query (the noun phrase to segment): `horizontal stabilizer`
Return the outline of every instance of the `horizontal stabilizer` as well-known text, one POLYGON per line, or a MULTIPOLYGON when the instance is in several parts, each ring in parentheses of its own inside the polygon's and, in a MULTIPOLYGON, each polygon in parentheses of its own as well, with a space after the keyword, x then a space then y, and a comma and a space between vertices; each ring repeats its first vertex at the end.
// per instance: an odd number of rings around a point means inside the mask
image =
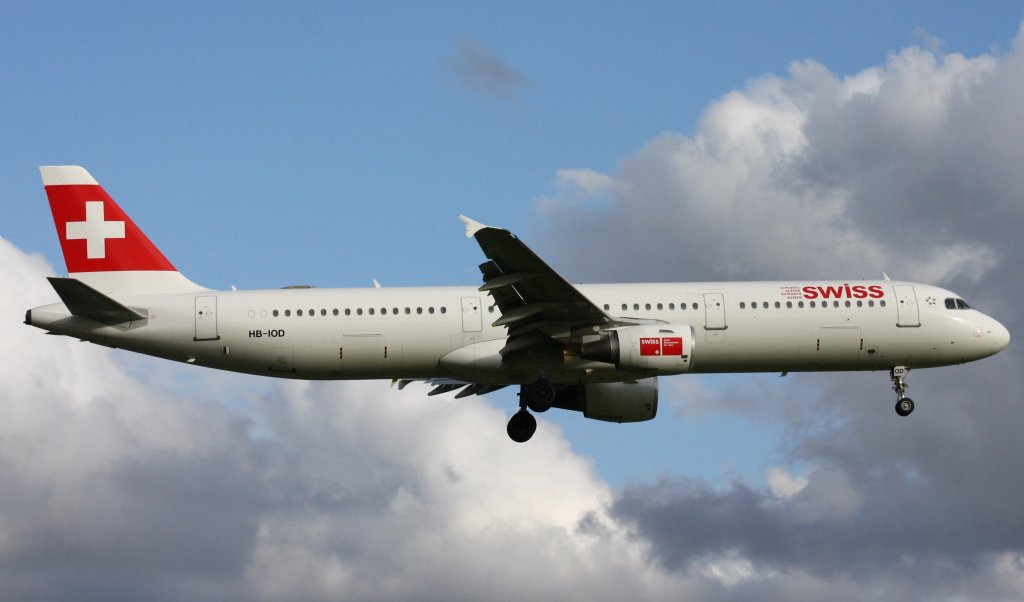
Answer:
POLYGON ((94 320, 108 325, 119 324, 146 319, 146 316, 133 309, 129 308, 78 280, 73 278, 65 278, 47 277, 51 284, 67 308, 73 315, 94 320))

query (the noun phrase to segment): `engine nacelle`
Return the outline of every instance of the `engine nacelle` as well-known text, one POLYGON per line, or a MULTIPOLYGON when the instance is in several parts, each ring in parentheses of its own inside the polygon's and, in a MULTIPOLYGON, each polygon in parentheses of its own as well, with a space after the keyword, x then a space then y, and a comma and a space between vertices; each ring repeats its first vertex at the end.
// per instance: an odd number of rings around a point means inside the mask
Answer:
POLYGON ((552 407, 582 412, 586 418, 612 422, 639 422, 653 419, 656 415, 658 400, 658 385, 656 376, 631 382, 611 383, 592 383, 561 388, 552 407))
POLYGON ((617 368, 659 374, 676 374, 689 372, 693 356, 695 339, 694 327, 687 325, 656 324, 623 327, 609 330, 599 340, 583 343, 580 354, 583 359, 598 361, 614 364, 617 368))
POLYGON ((637 422, 651 420, 656 416, 658 401, 658 385, 657 378, 647 378, 639 381, 620 383, 599 383, 583 385, 583 413, 586 418, 612 422, 637 422))

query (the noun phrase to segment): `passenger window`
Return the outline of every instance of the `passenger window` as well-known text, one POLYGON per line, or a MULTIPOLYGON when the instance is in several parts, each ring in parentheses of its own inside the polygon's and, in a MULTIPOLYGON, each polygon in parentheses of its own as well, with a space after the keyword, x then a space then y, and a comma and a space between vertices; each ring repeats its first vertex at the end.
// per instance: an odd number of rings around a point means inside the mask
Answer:
POLYGON ((646 303, 645 306, 645 310, 649 310, 651 309, 651 305, 650 303, 646 303))
POLYGON ((310 317, 314 317, 315 315, 315 311, 314 309, 310 309, 308 314, 310 317))
POLYGON ((693 303, 692 305, 692 309, 695 310, 696 310, 699 308, 699 304, 697 303, 693 303))
POLYGON ((442 314, 446 314, 446 308, 447 307, 443 306, 441 307, 440 308, 440 313, 442 314))
POLYGON ((416 313, 420 316, 423 312, 423 308, 421 307, 417 307, 416 309, 416 313))
POLYGON ((857 302, 857 306, 858 308, 863 307, 863 302, 862 300, 858 300, 857 302))
POLYGON ((327 314, 327 310, 325 309, 321 309, 321 316, 326 316, 327 314))
POLYGON ((798 301, 798 308, 804 308, 804 301, 798 301))
POLYGON ((815 308, 816 306, 815 300, 814 302, 813 300, 809 302, 809 307, 811 308, 815 308))
POLYGON ((284 312, 284 313, 286 317, 290 317, 291 314, 291 310, 290 309, 286 309, 284 312))
POLYGON ((357 308, 356 313, 361 316, 362 314, 363 316, 363 309, 361 308, 357 308))
POLYGON ((428 313, 430 314, 434 314, 434 307, 430 306, 429 308, 428 306, 428 313))
POLYGON ((836 301, 833 301, 833 307, 834 307, 838 308, 840 305, 838 300, 834 300, 836 301))
POLYGON ((603 307, 604 310, 606 311, 610 310, 610 308, 609 304, 604 304, 603 307))
POLYGON ((663 309, 663 305, 662 303, 658 303, 657 306, 656 306, 659 311, 663 309))
POLYGON ((786 304, 787 309, 791 309, 793 306, 792 301, 787 301, 786 304))
POLYGON ((668 308, 669 306, 669 310, 674 310, 675 308, 675 307, 674 303, 669 303, 668 308))
POLYGON ((303 311, 304 310, 301 309, 297 310, 296 315, 301 317, 302 315, 303 317, 303 311))
POLYGON ((775 308, 777 309, 781 308, 781 303, 778 301, 776 301, 775 304, 775 308))
POLYGON ((742 300, 739 304, 739 308, 741 309, 745 309, 745 302, 742 302, 742 300))
POLYGON ((874 307, 874 300, 869 300, 868 302, 868 306, 870 307, 874 307))
POLYGON ((635 303, 634 302, 633 309, 635 310, 639 310, 639 304, 635 303))
POLYGON ((762 307, 763 305, 763 309, 769 309, 769 303, 767 302, 763 302, 762 307))
POLYGON ((846 300, 845 302, 845 306, 847 307, 851 307, 851 302, 850 300, 846 300))
POLYGON ((336 308, 335 307, 332 311, 333 316, 338 316, 339 314, 339 310, 336 308))
MULTIPOLYGON (((398 315, 399 313, 399 308, 395 307, 393 307, 392 310, 392 314, 394 315, 398 315)), ((408 308, 406 308, 406 313, 408 313, 408 308)))
POLYGON ((344 313, 346 316, 350 316, 351 314, 351 310, 350 308, 346 308, 344 311, 344 313))
POLYGON ((279 313, 280 312, 276 309, 272 311, 273 318, 274 317, 278 317, 279 313))
POLYGON ((883 299, 879 301, 879 306, 881 307, 885 307, 886 305, 886 303, 884 299, 883 299))
POLYGON ((627 309, 627 304, 623 303, 621 306, 621 309, 624 311, 628 310, 627 309))
POLYGON ((368 310, 368 314, 370 315, 374 315, 375 313, 375 312, 374 308, 369 308, 368 310))

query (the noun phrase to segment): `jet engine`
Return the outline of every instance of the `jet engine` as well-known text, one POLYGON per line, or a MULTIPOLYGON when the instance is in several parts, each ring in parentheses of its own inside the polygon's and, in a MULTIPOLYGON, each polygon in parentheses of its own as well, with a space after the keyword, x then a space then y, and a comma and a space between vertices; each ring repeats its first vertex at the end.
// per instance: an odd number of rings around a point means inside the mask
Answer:
POLYGON ((676 374, 689 372, 693 356, 695 339, 693 327, 688 325, 655 324, 623 327, 607 330, 599 339, 582 343, 580 356, 584 359, 614 364, 619 369, 639 371, 655 374, 676 374))
POLYGON ((578 385, 560 391, 553 407, 582 412, 586 418, 611 422, 639 422, 653 419, 657 414, 658 394, 657 378, 647 378, 636 381, 617 383, 597 383, 578 385))

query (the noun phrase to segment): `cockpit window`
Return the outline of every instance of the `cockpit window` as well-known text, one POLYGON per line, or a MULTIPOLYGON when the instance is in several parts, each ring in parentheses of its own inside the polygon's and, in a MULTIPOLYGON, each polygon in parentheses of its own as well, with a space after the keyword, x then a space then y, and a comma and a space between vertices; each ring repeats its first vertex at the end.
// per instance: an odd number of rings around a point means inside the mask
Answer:
POLYGON ((946 309, 970 309, 969 305, 963 300, 958 298, 947 298, 944 302, 946 309))

